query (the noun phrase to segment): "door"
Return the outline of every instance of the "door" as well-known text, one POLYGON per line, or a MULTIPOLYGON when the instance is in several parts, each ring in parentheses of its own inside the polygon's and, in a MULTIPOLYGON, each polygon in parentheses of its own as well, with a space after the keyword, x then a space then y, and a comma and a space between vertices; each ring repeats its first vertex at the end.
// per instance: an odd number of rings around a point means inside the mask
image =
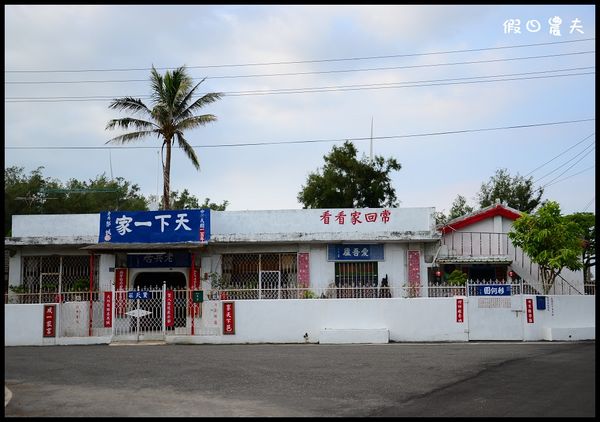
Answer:
POLYGON ((524 340, 524 332, 523 299, 522 295, 492 297, 486 296, 469 296, 467 299, 467 305, 468 337, 470 341, 475 340, 524 340))

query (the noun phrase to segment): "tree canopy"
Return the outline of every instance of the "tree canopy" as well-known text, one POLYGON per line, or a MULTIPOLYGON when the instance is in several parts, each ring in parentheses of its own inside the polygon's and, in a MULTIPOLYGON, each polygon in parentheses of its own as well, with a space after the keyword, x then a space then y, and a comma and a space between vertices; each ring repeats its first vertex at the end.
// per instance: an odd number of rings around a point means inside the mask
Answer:
POLYGON ((341 146, 334 146, 331 152, 323 157, 325 162, 321 173, 317 168, 317 172, 310 173, 297 198, 304 208, 366 208, 393 207, 398 206, 396 194, 391 182, 390 173, 401 169, 400 163, 394 158, 385 159, 381 156, 375 156, 372 161, 365 157, 359 160, 357 156, 357 149, 351 142, 347 141, 341 146))
POLYGON ((590 282, 591 276, 591 268, 595 266, 595 214, 587 212, 580 212, 565 216, 567 220, 577 224, 582 245, 581 259, 584 273, 584 283, 586 284, 590 282))
POLYGON ((514 245, 520 247, 539 267, 544 294, 548 293, 563 269, 567 268, 574 271, 582 268, 582 263, 580 257, 582 250, 581 233, 580 228, 577 224, 561 215, 559 204, 554 201, 548 201, 534 214, 525 213, 515 221, 508 235, 514 245))
POLYGON ((484 208, 495 203, 497 199, 513 208, 526 213, 532 213, 538 206, 543 204, 541 200, 543 193, 543 188, 534 189, 532 177, 528 178, 519 175, 511 176, 506 169, 498 169, 493 177, 491 177, 487 183, 482 183, 481 188, 477 196, 480 208, 484 208))
POLYGON ((459 194, 454 201, 447 217, 443 212, 436 212, 435 218, 436 220, 436 224, 445 224, 449 221, 461 217, 474 211, 474 208, 468 205, 465 197, 459 194))
POLYGON ((137 130, 110 139, 107 143, 115 143, 124 144, 152 136, 157 136, 161 143, 161 150, 163 154, 163 209, 171 209, 170 181, 172 148, 176 140, 178 145, 192 163, 196 169, 200 169, 200 164, 193 148, 184 137, 184 131, 196 128, 216 120, 213 114, 193 115, 197 110, 221 98, 222 93, 207 93, 192 102, 192 98, 197 88, 205 79, 192 87, 192 79, 183 66, 172 71, 166 71, 164 76, 159 74, 153 66, 151 72, 152 108, 150 108, 139 99, 128 97, 116 99, 111 102, 109 108, 143 115, 147 120, 131 117, 109 120, 105 130, 111 130, 117 127, 127 130, 131 127, 137 130))
MULTIPOLYGON (((157 198, 151 194, 147 197, 140 193, 140 187, 120 177, 110 180, 103 173, 87 181, 81 181, 73 178, 64 183, 57 179, 48 178, 43 175, 43 167, 39 167, 27 174, 23 167, 13 166, 5 169, 5 235, 10 236, 13 215, 39 214, 69 214, 94 213, 110 210, 144 211, 149 209, 149 203, 157 198)), ((209 208, 213 210, 224 211, 229 203, 226 199, 220 204, 212 202, 206 197, 203 204, 185 188, 180 195, 177 191, 171 192, 171 201, 175 209, 186 209, 209 208)))

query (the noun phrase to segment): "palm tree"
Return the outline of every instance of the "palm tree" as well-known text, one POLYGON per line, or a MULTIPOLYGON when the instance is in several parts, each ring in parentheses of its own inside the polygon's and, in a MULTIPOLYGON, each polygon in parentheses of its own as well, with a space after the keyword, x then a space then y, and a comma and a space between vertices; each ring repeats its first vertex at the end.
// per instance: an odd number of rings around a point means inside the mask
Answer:
POLYGON ((119 127, 126 130, 132 127, 138 130, 124 134, 111 139, 105 143, 125 144, 148 136, 155 135, 162 141, 161 153, 163 169, 163 209, 170 209, 170 185, 171 151, 175 140, 198 171, 200 167, 198 159, 193 149, 184 137, 183 131, 214 122, 217 118, 213 114, 193 115, 194 111, 221 98, 222 93, 207 93, 192 103, 192 97, 196 89, 205 79, 203 79, 192 88, 192 78, 186 74, 185 65, 170 72, 166 71, 164 77, 158 73, 153 65, 151 72, 152 99, 152 110, 139 99, 128 97, 114 99, 108 108, 142 114, 149 120, 144 120, 131 117, 110 120, 106 127, 106 131, 119 127))

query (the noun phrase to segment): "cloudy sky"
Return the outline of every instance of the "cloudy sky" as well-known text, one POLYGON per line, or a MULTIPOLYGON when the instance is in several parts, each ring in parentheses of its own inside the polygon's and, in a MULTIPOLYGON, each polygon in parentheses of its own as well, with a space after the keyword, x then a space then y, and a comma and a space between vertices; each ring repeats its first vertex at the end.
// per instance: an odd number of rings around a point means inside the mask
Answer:
POLYGON ((219 121, 186 133, 200 159, 201 171, 197 172, 180 150, 174 151, 171 190, 188 190, 202 200, 205 196, 216 202, 230 201, 229 210, 302 208, 296 198, 309 173, 323 166, 323 156, 347 139, 353 141, 362 156, 371 154, 397 158, 403 168, 391 176, 401 207, 433 207, 446 213, 459 193, 473 206, 479 187, 503 167, 512 175, 532 176, 536 186, 544 186, 544 199, 557 200, 564 214, 595 209, 595 5, 564 6, 428 6, 424 5, 340 6, 240 5, 138 6, 104 5, 52 6, 9 5, 5 7, 5 166, 22 166, 28 172, 43 165, 45 175, 66 182, 70 177, 88 181, 103 173, 137 183, 145 195, 163 193, 157 138, 149 138, 131 145, 137 148, 107 147, 106 141, 122 132, 104 130, 108 120, 126 116, 108 108, 110 99, 132 95, 148 103, 150 66, 163 70, 185 65, 196 82, 206 78, 197 92, 223 92, 225 96, 202 111, 216 115, 219 121))

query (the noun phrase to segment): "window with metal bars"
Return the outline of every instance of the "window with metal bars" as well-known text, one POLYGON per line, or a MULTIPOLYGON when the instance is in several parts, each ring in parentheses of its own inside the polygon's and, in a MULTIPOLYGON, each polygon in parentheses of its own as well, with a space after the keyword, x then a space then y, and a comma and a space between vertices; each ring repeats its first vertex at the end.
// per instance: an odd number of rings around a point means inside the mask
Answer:
POLYGON ((377 297, 378 275, 378 262, 335 262, 335 282, 337 297, 344 298, 377 297))
POLYGON ((297 273, 297 253, 254 253, 252 254, 226 254, 222 256, 222 275, 221 290, 227 291, 227 298, 232 299, 282 298, 289 298, 298 296, 297 273))
MULTIPOLYGON (((89 291, 90 263, 90 255, 50 255, 48 256, 24 256, 22 259, 22 285, 30 292, 46 292, 50 293, 63 292, 70 292, 80 290, 89 291)), ((98 291, 99 263, 100 259, 99 255, 94 255, 94 281, 93 290, 98 291)))

